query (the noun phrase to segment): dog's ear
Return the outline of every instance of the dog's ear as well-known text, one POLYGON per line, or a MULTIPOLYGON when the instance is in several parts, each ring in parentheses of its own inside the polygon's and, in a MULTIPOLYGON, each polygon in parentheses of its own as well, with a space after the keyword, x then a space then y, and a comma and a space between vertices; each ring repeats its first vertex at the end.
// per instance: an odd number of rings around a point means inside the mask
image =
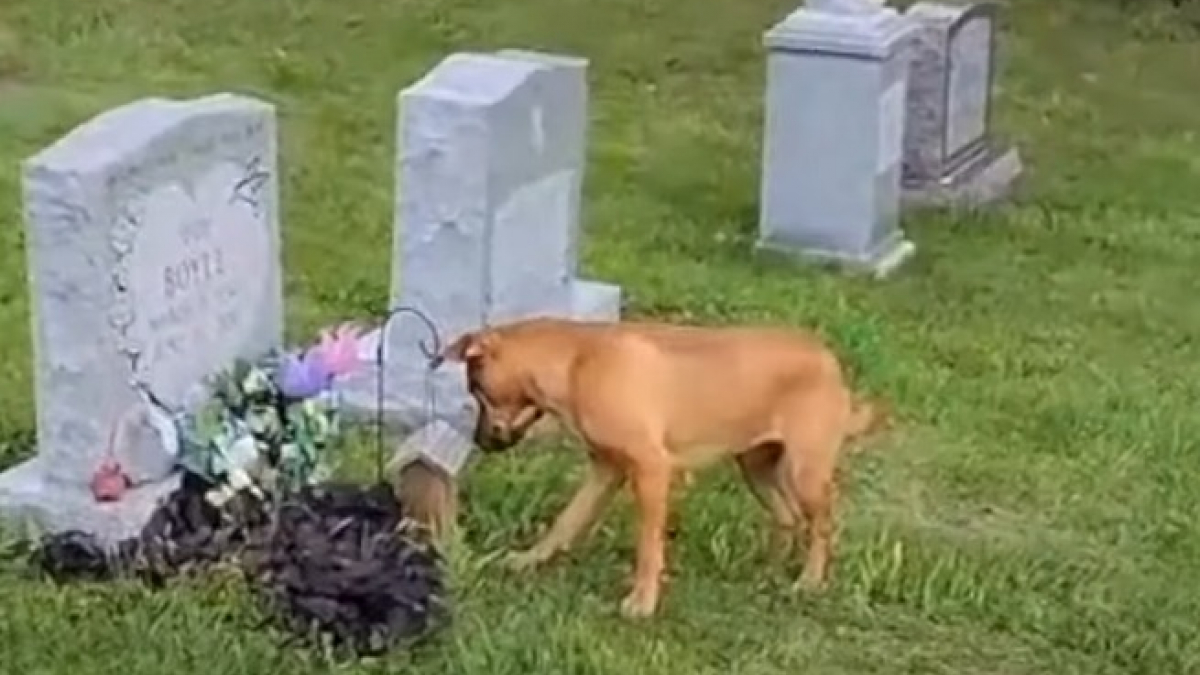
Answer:
POLYGON ((442 351, 433 364, 435 368, 445 361, 464 363, 481 358, 486 354, 492 343, 492 336, 484 332, 469 332, 462 335, 442 351))

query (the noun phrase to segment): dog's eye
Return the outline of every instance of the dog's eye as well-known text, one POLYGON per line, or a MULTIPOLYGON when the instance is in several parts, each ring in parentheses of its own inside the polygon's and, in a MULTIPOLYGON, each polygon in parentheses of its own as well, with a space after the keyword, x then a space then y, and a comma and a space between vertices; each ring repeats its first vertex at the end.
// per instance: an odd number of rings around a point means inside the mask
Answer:
POLYGON ((486 392, 479 382, 478 372, 467 372, 467 389, 470 394, 481 397, 486 397, 486 392))

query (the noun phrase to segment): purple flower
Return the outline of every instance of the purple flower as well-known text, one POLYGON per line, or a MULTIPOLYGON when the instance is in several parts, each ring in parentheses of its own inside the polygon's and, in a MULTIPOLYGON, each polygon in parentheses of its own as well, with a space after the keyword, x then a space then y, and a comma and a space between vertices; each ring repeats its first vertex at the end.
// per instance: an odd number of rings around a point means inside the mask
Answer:
POLYGON ((306 399, 315 396, 328 387, 332 380, 332 375, 319 356, 311 350, 301 355, 294 352, 286 354, 281 361, 277 377, 279 389, 284 396, 293 399, 306 399))

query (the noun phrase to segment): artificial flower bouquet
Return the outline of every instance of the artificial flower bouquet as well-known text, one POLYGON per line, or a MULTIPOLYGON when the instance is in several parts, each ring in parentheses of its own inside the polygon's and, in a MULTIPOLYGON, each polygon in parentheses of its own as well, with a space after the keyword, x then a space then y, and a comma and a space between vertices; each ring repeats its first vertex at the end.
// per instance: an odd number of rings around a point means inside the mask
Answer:
POLYGON ((209 384, 210 397, 196 410, 172 414, 177 433, 178 461, 182 468, 215 486, 207 496, 210 502, 219 507, 239 492, 248 491, 260 498, 266 493, 283 494, 321 480, 328 470, 327 453, 340 436, 341 397, 332 387, 334 379, 358 368, 361 329, 348 323, 321 332, 319 342, 304 351, 272 352, 256 363, 240 359, 231 368, 213 377, 209 384))

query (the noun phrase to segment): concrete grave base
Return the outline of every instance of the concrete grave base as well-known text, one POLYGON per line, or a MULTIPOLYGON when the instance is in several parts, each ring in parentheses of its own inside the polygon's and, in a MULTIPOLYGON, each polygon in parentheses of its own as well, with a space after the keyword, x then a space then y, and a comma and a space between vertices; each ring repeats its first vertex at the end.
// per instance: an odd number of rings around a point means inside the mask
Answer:
POLYGON ((618 285, 601 282, 581 280, 574 280, 571 289, 571 317, 577 320, 586 321, 619 321, 621 312, 621 289, 618 285))
POLYGON ((924 185, 904 185, 901 202, 906 208, 941 207, 975 209, 987 207, 1010 198, 1023 171, 1023 166, 1019 151, 1014 147, 1002 152, 990 148, 980 159, 947 176, 940 181, 924 185))
POLYGON ((42 459, 35 458, 0 474, 0 509, 6 524, 42 532, 60 532, 68 530, 80 530, 94 535, 104 544, 111 545, 139 534, 159 504, 179 487, 179 475, 131 489, 119 502, 97 503, 86 486, 69 483, 51 478, 42 459))
POLYGON ((426 376, 409 369, 391 369, 393 374, 385 380, 382 405, 378 401, 378 381, 380 370, 377 364, 371 363, 359 368, 356 372, 341 379, 335 385, 343 399, 343 413, 346 419, 354 423, 375 424, 378 407, 382 409, 385 429, 390 433, 407 434, 419 429, 435 418, 445 420, 458 428, 471 429, 475 416, 474 401, 465 395, 465 386, 457 381, 463 377, 457 372, 448 372, 454 365, 448 364, 429 376, 432 392, 433 405, 430 404, 431 397, 426 393, 426 376))
MULTIPOLYGON (((429 377, 422 371, 419 364, 409 364, 401 369, 389 364, 393 374, 384 384, 382 407, 385 428, 392 432, 408 433, 428 423, 432 415, 469 430, 475 422, 474 402, 466 396, 465 377, 453 364, 446 364, 429 377), (427 390, 427 377, 431 378, 435 407, 431 412, 427 390)), ((366 363, 356 372, 337 381, 335 387, 342 397, 344 416, 355 422, 373 424, 377 417, 379 367, 376 361, 376 349, 381 336, 381 329, 375 329, 362 337, 360 359, 366 363)), ((575 279, 572 283, 570 318, 582 321, 620 321, 622 294, 619 285, 575 279)), ((442 334, 443 346, 458 336, 442 334)))
MULTIPOLYGON (((384 425, 389 431, 407 433, 417 429, 430 422, 431 411, 426 389, 426 374, 411 365, 405 368, 393 368, 394 375, 385 382, 383 403, 384 425)), ((370 424, 376 420, 379 368, 375 361, 377 345, 381 337, 380 329, 375 329, 363 337, 360 343, 360 358, 368 364, 356 372, 339 380, 335 386, 343 398, 345 416, 354 421, 370 424)), ((445 364, 432 378, 435 407, 431 415, 451 422, 469 436, 475 417, 474 405, 465 394, 464 376, 451 364, 445 364)), ((596 281, 572 280, 570 318, 584 321, 619 321, 622 296, 620 286, 596 281)), ((454 339, 456 335, 440 335, 445 344, 454 339)))
POLYGON ((878 279, 884 279, 916 254, 916 245, 898 232, 866 253, 854 256, 839 252, 812 248, 800 248, 786 243, 760 239, 755 246, 755 253, 759 258, 772 261, 797 262, 832 267, 851 274, 865 274, 878 279))

